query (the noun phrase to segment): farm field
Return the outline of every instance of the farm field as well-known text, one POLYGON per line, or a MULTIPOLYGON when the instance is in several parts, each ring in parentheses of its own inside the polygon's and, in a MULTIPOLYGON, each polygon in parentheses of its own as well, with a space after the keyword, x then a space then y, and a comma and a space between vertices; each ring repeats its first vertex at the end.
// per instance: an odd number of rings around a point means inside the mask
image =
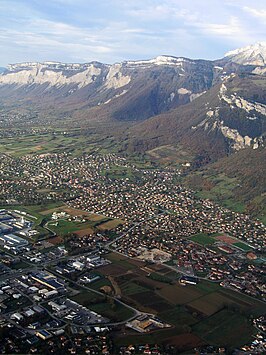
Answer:
POLYGON ((118 219, 112 219, 114 220, 110 220, 106 222, 100 224, 97 228, 100 230, 111 230, 115 228, 119 225, 125 223, 122 220, 118 219))
POLYGON ((227 297, 218 292, 214 292, 209 294, 192 301, 190 303, 186 304, 193 309, 195 309, 195 311, 203 313, 205 315, 209 316, 215 313, 223 308, 225 304, 230 305, 228 304, 237 305, 233 300, 231 300, 227 297))
POLYGON ((194 156, 180 145, 176 146, 169 145, 165 145, 153 149, 146 152, 146 153, 150 158, 163 164, 168 164, 170 163, 179 164, 192 161, 193 157, 194 156))
POLYGON ((243 315, 227 310, 221 310, 221 311, 208 318, 203 320, 192 327, 194 333, 200 337, 207 342, 215 345, 222 344, 228 348, 232 347, 232 348, 240 346, 247 341, 248 338, 250 341, 255 330, 252 326, 243 315))
MULTIPOLYGON (((260 314, 265 309, 263 303, 252 299, 244 295, 222 288, 219 284, 201 280, 197 286, 192 285, 182 286, 177 282, 172 280, 171 284, 152 279, 150 276, 150 270, 162 271, 166 273, 166 266, 152 265, 147 265, 143 262, 132 260, 115 253, 112 253, 106 256, 113 263, 97 270, 106 277, 111 274, 121 292, 122 300, 133 305, 140 310, 157 314, 159 318, 173 325, 175 327, 168 330, 156 331, 156 342, 162 344, 178 342, 181 343, 179 349, 183 351, 190 346, 187 344, 183 344, 178 336, 184 335, 189 333, 194 341, 203 344, 207 342, 216 346, 214 339, 218 339, 218 333, 224 333, 219 335, 220 343, 230 346, 238 346, 251 339, 254 330, 249 318, 249 314, 260 314), (236 320, 236 329, 243 331, 243 335, 238 340, 232 335, 232 331, 224 332, 224 328, 230 324, 232 318, 236 320)), ((132 344, 142 342, 152 342, 155 338, 155 334, 135 335, 127 332, 124 339, 118 337, 118 344, 132 344)))
MULTIPOLYGON (((203 175, 200 173, 195 173, 194 177, 198 177, 203 180, 208 182, 208 184, 212 187, 208 190, 203 187, 201 190, 197 192, 197 196, 201 198, 215 200, 213 201, 222 202, 225 207, 233 210, 237 212, 244 212, 246 206, 241 202, 236 200, 233 192, 235 188, 239 185, 239 180, 236 178, 232 178, 224 174, 207 175, 203 175)), ((192 181, 191 186, 195 187, 192 181)))
POLYGON ((101 134, 94 133, 89 136, 83 135, 79 129, 68 130, 67 134, 62 130, 59 129, 55 130, 53 128, 53 132, 48 132, 40 134, 27 134, 20 137, 2 138, 0 146, 0 152, 3 153, 8 154, 14 157, 20 157, 27 154, 42 154, 51 153, 70 152, 74 156, 83 153, 92 153, 96 148, 100 148, 103 152, 107 147, 109 151, 114 146, 113 141, 101 134))

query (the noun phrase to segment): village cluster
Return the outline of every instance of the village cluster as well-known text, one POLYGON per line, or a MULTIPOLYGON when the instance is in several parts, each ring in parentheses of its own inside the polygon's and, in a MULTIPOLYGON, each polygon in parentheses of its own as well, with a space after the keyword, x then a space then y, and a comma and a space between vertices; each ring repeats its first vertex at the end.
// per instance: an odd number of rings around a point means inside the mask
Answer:
MULTIPOLYGON (((22 340, 26 350, 34 354, 37 341, 43 340, 45 351, 55 352, 59 348, 74 354, 82 351, 89 354, 108 354, 111 346, 108 339, 108 329, 109 319, 73 300, 71 296, 75 287, 87 287, 101 277, 94 271, 110 262, 103 257, 105 252, 114 251, 130 258, 143 260, 153 263, 164 263, 181 275, 180 281, 183 285, 198 283, 202 278, 264 301, 266 291, 262 276, 266 269, 260 261, 264 254, 266 243, 265 236, 266 228, 262 223, 243 214, 233 212, 210 201, 197 198, 194 192, 178 183, 179 169, 142 169, 115 154, 86 154, 76 157, 68 153, 27 155, 19 158, 1 155, 0 166, 0 190, 1 200, 0 223, 1 273, 0 288, 1 330, 5 334, 12 330, 5 343, 1 344, 0 351, 18 352, 22 349, 17 344, 22 340), (8 205, 54 202, 63 200, 68 207, 121 220, 120 224, 109 234, 94 231, 79 238, 70 235, 62 241, 61 245, 53 246, 44 240, 38 241, 38 232, 33 228, 34 218, 19 210, 9 210, 8 205), (53 341, 55 335, 61 342, 53 341)), ((137 314, 125 324, 136 331, 145 333, 158 328, 166 328, 171 326, 152 315, 137 314)), ((47 227, 70 217, 62 212, 53 213, 47 227)), ((144 353, 159 353, 158 349, 143 348, 144 353)), ((261 330, 262 321, 257 320, 255 326, 261 330)), ((250 346, 260 345, 260 337, 257 342, 250 346)), ((124 349, 121 354, 131 350, 124 349)))

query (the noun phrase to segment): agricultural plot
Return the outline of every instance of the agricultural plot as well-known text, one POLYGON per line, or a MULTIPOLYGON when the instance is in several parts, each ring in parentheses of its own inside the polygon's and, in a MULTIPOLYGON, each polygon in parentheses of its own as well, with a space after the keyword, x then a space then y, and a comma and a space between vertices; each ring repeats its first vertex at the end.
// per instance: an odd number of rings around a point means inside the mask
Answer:
MULTIPOLYGON (((89 144, 88 137, 84 136, 78 131, 69 131, 67 135, 63 133, 64 132, 59 130, 55 133, 47 133, 40 135, 25 135, 21 137, 8 138, 2 139, 0 146, 0 152, 11 155, 15 157, 19 157, 28 154, 36 154, 55 153, 59 153, 63 151, 70 152, 74 155, 86 152, 89 153, 95 149, 95 144, 89 144)), ((90 141, 92 141, 92 137, 90 137, 90 141)))
POLYGON ((125 282, 125 283, 121 285, 121 289, 122 293, 126 296, 131 296, 137 294, 143 293, 144 292, 148 290, 144 287, 133 282, 125 282))
POLYGON ((129 309, 117 302, 113 302, 113 300, 107 300, 107 301, 100 303, 91 304, 89 307, 92 311, 94 311, 115 322, 120 322, 124 321, 128 319, 134 315, 133 311, 129 309))
POLYGON ((98 228, 96 229, 103 230, 111 230, 124 223, 122 220, 118 219, 112 219, 114 220, 110 220, 106 222, 102 223, 96 227, 98 228))
MULTIPOLYGON (((236 200, 234 192, 238 186, 240 182, 237 178, 230 178, 224 174, 206 175, 199 173, 195 173, 195 177, 198 175, 202 181, 206 181, 202 186, 202 191, 197 192, 197 196, 201 198, 211 199, 220 203, 222 202, 225 207, 241 213, 245 211, 245 207, 244 203, 236 200), (211 187, 207 189, 205 188, 206 182, 209 187, 211 187)), ((196 188, 192 182, 192 186, 196 188)))
POLYGON ((165 321, 170 323, 183 330, 183 325, 191 326, 192 325, 198 322, 198 319, 188 312, 185 308, 185 307, 180 306, 177 306, 173 307, 169 310, 161 312, 157 315, 165 321))
POLYGON ((138 305, 145 308, 154 310, 157 314, 157 312, 171 309, 171 305, 168 303, 161 297, 156 294, 153 291, 149 290, 144 291, 146 292, 137 293, 130 296, 131 301, 132 300, 138 305))
POLYGON ((196 311, 208 316, 209 316, 215 313, 220 310, 226 305, 231 304, 235 304, 234 302, 218 292, 214 292, 214 293, 209 294, 195 300, 187 304, 190 307, 196 311))
POLYGON ((176 285, 171 285, 163 287, 162 289, 158 291, 158 294, 164 298, 169 302, 175 305, 179 305, 186 304, 198 298, 203 296, 205 294, 200 290, 198 289, 194 286, 187 286, 185 287, 178 284, 174 284, 176 285))
POLYGON ((230 347, 242 345, 251 338, 254 330, 249 319, 249 314, 261 314, 264 308, 263 304, 244 295, 222 288, 219 284, 201 280, 197 286, 188 285, 185 287, 176 282, 172 284, 168 284, 149 278, 149 270, 166 271, 163 267, 148 265, 123 257, 118 254, 112 253, 107 257, 112 260, 112 264, 101 268, 99 272, 106 274, 111 273, 121 292, 122 299, 135 305, 138 309, 156 314, 163 320, 173 325, 174 328, 145 335, 127 335, 123 338, 117 340, 119 344, 134 344, 142 342, 152 342, 155 333, 156 337, 155 342, 161 344, 178 344, 179 349, 185 350, 191 348, 190 340, 196 344, 209 343, 215 345, 215 338, 218 344, 230 347), (233 329, 232 322, 236 323, 236 329, 233 329), (237 336, 238 332, 243 332, 242 336, 237 336), (186 334, 192 337, 186 339, 186 334), (181 341, 183 337, 188 341, 181 341))
POLYGON ((201 321, 192 327, 194 333, 200 337, 208 343, 215 345, 222 345, 228 347, 237 347, 242 345, 246 342, 251 340, 255 330, 252 326, 243 315, 226 310, 221 310, 221 311, 208 318, 201 321))
POLYGON ((164 145, 153 149, 146 152, 146 153, 150 158, 163 164, 172 163, 179 164, 192 161, 194 156, 183 147, 181 145, 177 146, 168 145, 164 145))

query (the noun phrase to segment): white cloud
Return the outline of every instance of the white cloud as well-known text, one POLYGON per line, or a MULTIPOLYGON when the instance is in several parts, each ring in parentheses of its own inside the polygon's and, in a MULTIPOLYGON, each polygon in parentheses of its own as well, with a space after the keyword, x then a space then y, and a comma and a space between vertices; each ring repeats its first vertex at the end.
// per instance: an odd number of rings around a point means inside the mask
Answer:
POLYGON ((231 17, 228 23, 206 23, 202 22, 196 23, 193 25, 198 28, 204 32, 205 34, 216 35, 224 37, 227 37, 239 35, 243 35, 245 31, 239 20, 235 17, 231 17))
POLYGON ((266 21, 266 9, 259 9, 253 8, 246 6, 242 8, 244 9, 243 10, 255 17, 263 20, 266 21))
POLYGON ((256 6, 250 6, 250 0, 128 0, 52 0, 44 2, 33 0, 0 0, 0 47, 5 49, 0 51, 0 66, 12 61, 23 60, 50 60, 73 61, 71 60, 86 61, 97 60, 110 63, 121 60, 150 58, 162 54, 170 54, 178 56, 216 58, 231 49, 265 39, 265 8, 263 4, 265 0, 256 0, 256 6))

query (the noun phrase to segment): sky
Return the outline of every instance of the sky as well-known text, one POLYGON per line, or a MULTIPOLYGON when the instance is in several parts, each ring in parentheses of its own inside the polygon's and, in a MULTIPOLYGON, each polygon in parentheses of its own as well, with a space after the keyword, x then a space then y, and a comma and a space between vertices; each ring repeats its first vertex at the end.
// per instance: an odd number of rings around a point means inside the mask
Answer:
POLYGON ((182 56, 196 59, 217 59, 222 57, 227 51, 254 43, 266 40, 266 5, 265 0, 252 1, 248 0, 0 0, 0 66, 5 66, 10 63, 27 62, 57 61, 82 63, 96 60, 105 63, 113 63, 128 60, 150 59, 160 55, 182 56))

